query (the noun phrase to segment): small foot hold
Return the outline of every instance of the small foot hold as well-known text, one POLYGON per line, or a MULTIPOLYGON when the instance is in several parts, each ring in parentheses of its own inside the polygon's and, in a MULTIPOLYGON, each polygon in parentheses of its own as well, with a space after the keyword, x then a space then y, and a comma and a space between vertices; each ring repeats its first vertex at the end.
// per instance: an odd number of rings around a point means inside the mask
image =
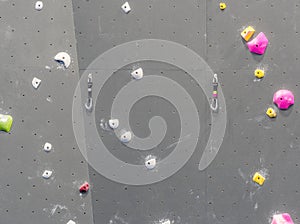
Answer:
POLYGON ((256 69, 254 72, 255 77, 259 79, 263 78, 265 74, 264 71, 265 70, 260 69, 256 69))
POLYGON ((227 7, 226 4, 227 3, 221 2, 219 5, 220 9, 223 10, 227 7))
POLYGON ((90 187, 88 182, 85 182, 85 183, 81 185, 79 189, 80 193, 85 193, 89 190, 89 186, 90 187))
POLYGON ((256 172, 253 177, 253 181, 258 184, 262 186, 264 184, 265 178, 265 177, 258 172, 256 172))
POLYGON ((277 115, 274 109, 270 107, 270 108, 267 109, 266 114, 271 118, 275 118, 277 115))

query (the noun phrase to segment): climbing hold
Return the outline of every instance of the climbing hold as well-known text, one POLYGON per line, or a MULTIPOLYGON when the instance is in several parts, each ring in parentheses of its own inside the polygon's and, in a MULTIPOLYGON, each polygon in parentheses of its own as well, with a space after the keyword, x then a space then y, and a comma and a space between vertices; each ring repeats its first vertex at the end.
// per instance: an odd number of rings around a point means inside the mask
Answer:
POLYGON ((44 151, 48 152, 51 151, 52 147, 52 145, 50 143, 46 142, 44 146, 44 151))
POLYGON ((34 77, 32 81, 32 86, 36 89, 38 89, 39 85, 40 87, 41 81, 41 80, 35 77, 34 77))
POLYGON ((253 40, 247 43, 249 51, 253 53, 259 54, 260 55, 264 54, 268 44, 268 40, 264 33, 262 32, 260 32, 257 37, 253 39, 253 40))
POLYGON ((220 9, 223 10, 226 8, 226 4, 222 2, 219 4, 220 9))
POLYGON ((294 224, 294 223, 290 215, 291 214, 285 213, 281 214, 279 214, 273 215, 272 223, 270 224, 294 224))
POLYGON ((259 79, 263 78, 265 74, 264 75, 264 70, 258 69, 257 68, 254 72, 255 77, 259 79))
POLYGON ((109 123, 109 126, 113 129, 114 129, 118 128, 119 124, 119 120, 117 119, 110 119, 108 123, 109 123))
POLYGON ((43 174, 42 173, 43 178, 48 179, 50 178, 53 172, 49 170, 45 170, 43 174))
POLYGON ((89 190, 89 186, 88 182, 85 182, 85 183, 81 185, 79 189, 80 193, 85 193, 89 190))
POLYGON ((39 11, 42 10, 43 6, 43 2, 41 1, 37 1, 35 4, 35 9, 39 11))
POLYGON ((263 185, 265 180, 265 177, 260 174, 261 173, 256 172, 253 177, 253 181, 260 185, 263 185))
POLYGON ((123 133, 120 138, 121 142, 126 143, 127 143, 131 140, 132 136, 131 132, 127 131, 128 132, 123 133))
POLYGON ((171 221, 168 219, 164 220, 160 223, 163 224, 171 224, 171 221))
POLYGON ((273 98, 273 102, 277 105, 279 109, 283 109, 283 110, 287 109, 292 105, 294 104, 294 96, 292 92, 288 90, 279 90, 274 94, 273 98))
POLYGON ((75 224, 77 223, 72 220, 69 220, 67 224, 75 224))
POLYGON ((271 118, 275 118, 277 115, 274 109, 272 108, 268 108, 266 112, 267 115, 271 118))
POLYGON ((148 156, 147 156, 145 160, 145 164, 146 168, 150 170, 155 168, 156 164, 156 158, 150 155, 148 156))
POLYGON ((68 68, 69 67, 71 62, 71 58, 70 58, 69 54, 68 54, 64 52, 60 52, 54 57, 55 61, 56 61, 64 65, 65 68, 68 68))
POLYGON ((131 74, 133 78, 138 80, 143 78, 143 69, 141 68, 137 68, 139 69, 134 70, 131 74))
POLYGON ((244 29, 241 33, 241 35, 245 41, 249 41, 251 37, 252 37, 255 32, 255 30, 252 26, 248 26, 248 27, 244 29))
POLYGON ((122 7, 122 9, 126 14, 130 12, 131 10, 131 8, 128 2, 126 2, 122 5, 121 9, 122 7))
POLYGON ((13 120, 12 116, 8 115, 6 115, 0 114, 0 131, 10 132, 13 121, 13 120))

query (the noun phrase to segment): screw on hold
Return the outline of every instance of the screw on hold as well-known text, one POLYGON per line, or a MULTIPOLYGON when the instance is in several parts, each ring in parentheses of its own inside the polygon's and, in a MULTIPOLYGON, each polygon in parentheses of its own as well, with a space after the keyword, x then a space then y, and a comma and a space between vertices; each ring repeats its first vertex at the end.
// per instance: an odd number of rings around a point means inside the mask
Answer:
POLYGON ((34 77, 32 81, 32 86, 36 89, 38 89, 39 85, 40 87, 41 81, 41 80, 35 77, 34 77))
POLYGON ((248 27, 244 29, 241 33, 242 38, 246 41, 249 41, 251 37, 252 37, 255 32, 255 30, 252 26, 248 26, 248 27))
POLYGON ((259 79, 263 78, 265 74, 264 71, 265 70, 260 69, 256 69, 254 72, 255 77, 259 79))
POLYGON ((266 50, 268 44, 268 40, 264 33, 262 32, 260 32, 254 39, 247 43, 248 48, 250 52, 260 55, 264 54, 266 50))
POLYGON ((150 155, 146 157, 145 160, 145 164, 146 168, 150 170, 155 168, 156 164, 156 158, 153 156, 150 155))
POLYGON ((125 2, 121 7, 124 13, 128 14, 131 10, 131 8, 128 2, 125 2))
POLYGON ((273 215, 273 218, 271 224, 294 224, 294 223, 290 215, 291 214, 285 213, 281 214, 277 214, 273 215))
POLYGON ((270 108, 267 109, 266 114, 271 118, 275 118, 277 115, 274 109, 270 107, 270 108))
POLYGON ((120 138, 121 142, 126 143, 127 143, 131 140, 132 136, 131 132, 129 131, 127 131, 123 133, 120 138))
POLYGON ((35 9, 38 11, 42 10, 43 6, 43 2, 41 1, 37 1, 35 4, 35 9))
POLYGON ((218 84, 219 86, 218 81, 218 79, 217 74, 214 74, 213 80, 212 84, 213 82, 213 96, 212 101, 210 105, 210 106, 212 110, 212 111, 217 112, 218 110, 218 84))
POLYGON ((59 52, 54 58, 54 60, 61 64, 63 64, 65 68, 68 68, 69 67, 71 63, 71 59, 70 55, 65 52, 59 52))
POLYGON ((0 114, 0 131, 3 131, 8 133, 9 132, 10 132, 12 126, 13 120, 12 116, 8 115, 6 115, 0 114))
POLYGON ((43 174, 42 173, 43 178, 48 179, 51 177, 53 172, 49 170, 45 170, 43 174))
POLYGON ((252 180, 256 183, 260 185, 263 185, 265 180, 265 177, 261 174, 258 172, 256 172, 253 176, 252 180))
POLYGON ((88 111, 92 111, 93 107, 92 91, 93 82, 92 79, 92 74, 90 74, 89 73, 87 82, 88 88, 88 96, 86 104, 85 102, 85 107, 88 111))
POLYGON ((223 2, 222 1, 219 5, 220 9, 223 10, 227 7, 225 3, 223 2))
POLYGON ((69 220, 67 224, 76 224, 76 222, 72 220, 69 220))
POLYGON ((52 145, 50 143, 46 142, 44 146, 44 151, 48 152, 51 151, 52 147, 52 145))
POLYGON ((137 80, 144 78, 143 77, 143 69, 141 68, 139 68, 131 72, 132 77, 137 80))
POLYGON ((85 182, 85 183, 81 185, 79 189, 80 193, 85 193, 89 190, 89 186, 90 187, 88 182, 85 182))
POLYGON ((292 92, 288 90, 279 90, 274 94, 273 98, 273 102, 277 105, 279 109, 286 110, 291 106, 293 105, 295 100, 292 92))
POLYGON ((108 123, 110 127, 110 128, 114 129, 118 128, 119 124, 119 120, 117 119, 110 119, 108 123))

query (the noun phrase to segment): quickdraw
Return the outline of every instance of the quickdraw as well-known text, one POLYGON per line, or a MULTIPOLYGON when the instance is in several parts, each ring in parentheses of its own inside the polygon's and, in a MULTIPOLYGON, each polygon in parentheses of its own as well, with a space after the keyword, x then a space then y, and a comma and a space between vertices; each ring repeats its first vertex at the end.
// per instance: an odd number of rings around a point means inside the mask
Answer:
POLYGON ((92 111, 93 106, 92 91, 93 82, 92 79, 92 74, 89 74, 88 77, 88 82, 87 80, 88 86, 88 96, 86 104, 85 102, 85 107, 88 111, 92 111))
POLYGON ((212 101, 210 105, 211 109, 215 112, 219 111, 218 110, 218 84, 219 86, 217 74, 214 74, 213 81, 213 94, 212 101))

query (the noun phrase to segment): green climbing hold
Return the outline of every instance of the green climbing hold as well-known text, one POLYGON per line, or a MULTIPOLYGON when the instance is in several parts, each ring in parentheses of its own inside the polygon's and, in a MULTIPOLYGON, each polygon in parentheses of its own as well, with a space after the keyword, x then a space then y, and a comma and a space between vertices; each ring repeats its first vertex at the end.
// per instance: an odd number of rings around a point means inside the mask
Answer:
POLYGON ((13 120, 12 116, 8 115, 6 115, 0 114, 0 131, 10 132, 13 121, 13 120))

